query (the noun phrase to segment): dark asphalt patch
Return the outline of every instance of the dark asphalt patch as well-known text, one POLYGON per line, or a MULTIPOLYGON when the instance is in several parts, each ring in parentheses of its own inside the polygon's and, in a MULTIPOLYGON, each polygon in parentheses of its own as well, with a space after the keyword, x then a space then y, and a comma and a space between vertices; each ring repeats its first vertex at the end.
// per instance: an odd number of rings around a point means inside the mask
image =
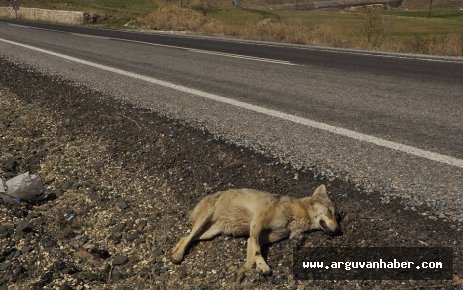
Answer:
MULTIPOLYGON (((310 168, 294 169, 289 165, 214 137, 205 130, 191 127, 180 120, 169 119, 143 108, 138 108, 53 76, 46 75, 0 58, 0 81, 23 100, 46 109, 63 122, 62 133, 78 138, 89 135, 106 140, 110 145, 113 159, 120 161, 126 171, 131 172, 141 168, 149 175, 156 175, 165 180, 175 196, 175 200, 186 208, 191 208, 205 195, 232 187, 247 187, 270 191, 274 193, 301 196, 310 192, 321 183, 325 183, 338 211, 343 213, 342 227, 344 236, 332 238, 319 232, 304 235, 303 241, 286 241, 271 246, 268 250, 269 265, 274 271, 273 277, 247 278, 246 282, 255 287, 285 286, 291 271, 291 249, 293 245, 300 244, 319 246, 446 246, 454 248, 456 273, 462 276, 462 239, 457 225, 438 219, 430 219, 421 215, 424 208, 405 209, 400 199, 383 200, 380 193, 366 194, 351 184, 340 179, 327 180, 322 176, 315 176, 310 168)), ((369 288, 376 286, 381 288, 426 286, 437 285, 443 287, 451 287, 451 281, 414 281, 392 282, 363 281, 358 283, 342 281, 335 282, 305 281, 306 286, 339 287, 360 287, 369 288)), ((210 256, 220 260, 221 249, 212 245, 210 256)), ((31 168, 37 168, 43 155, 30 160, 31 168)), ((178 237, 167 237, 166 243, 173 247, 178 237)), ((186 212, 174 212, 187 223, 186 212)), ((212 278, 204 282, 212 287, 216 281, 212 278)), ((182 279, 188 281, 188 272, 182 279)))

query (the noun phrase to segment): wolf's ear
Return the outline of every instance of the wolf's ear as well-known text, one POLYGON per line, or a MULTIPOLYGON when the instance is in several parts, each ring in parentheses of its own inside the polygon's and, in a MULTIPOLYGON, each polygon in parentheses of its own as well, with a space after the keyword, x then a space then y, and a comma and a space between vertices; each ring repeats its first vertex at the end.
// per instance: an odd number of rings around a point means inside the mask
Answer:
POLYGON ((323 184, 320 185, 320 186, 316 188, 313 194, 313 196, 323 197, 328 198, 328 197, 325 185, 323 184))

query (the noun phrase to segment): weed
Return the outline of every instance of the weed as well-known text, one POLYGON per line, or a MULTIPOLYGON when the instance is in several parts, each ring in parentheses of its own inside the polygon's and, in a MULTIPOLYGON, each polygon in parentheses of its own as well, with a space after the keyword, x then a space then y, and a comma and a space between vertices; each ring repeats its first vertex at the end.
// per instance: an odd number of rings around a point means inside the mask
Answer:
POLYGON ((362 29, 366 37, 368 45, 372 48, 375 49, 380 47, 386 36, 386 27, 385 23, 384 16, 378 13, 369 5, 365 5, 365 12, 363 16, 362 29))

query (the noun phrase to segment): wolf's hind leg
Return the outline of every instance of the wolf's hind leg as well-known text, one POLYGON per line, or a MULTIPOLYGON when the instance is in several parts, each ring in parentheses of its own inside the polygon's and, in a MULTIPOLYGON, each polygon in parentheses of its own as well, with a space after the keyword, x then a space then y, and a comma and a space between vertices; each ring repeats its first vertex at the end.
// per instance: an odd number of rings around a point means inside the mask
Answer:
POLYGON ((266 232, 261 235, 260 243, 261 245, 265 245, 277 242, 282 240, 286 238, 288 238, 289 235, 287 231, 285 230, 280 231, 276 230, 272 231, 270 231, 266 232))
POLYGON ((196 238, 200 231, 204 230, 205 226, 209 223, 212 213, 210 212, 206 212, 199 216, 198 216, 189 235, 181 238, 175 247, 172 252, 172 261, 175 263, 180 263, 182 260, 185 252, 187 248, 190 244, 196 238))
POLYGON ((203 233, 196 239, 199 240, 208 240, 213 238, 220 234, 222 231, 221 227, 219 223, 215 222, 203 233))

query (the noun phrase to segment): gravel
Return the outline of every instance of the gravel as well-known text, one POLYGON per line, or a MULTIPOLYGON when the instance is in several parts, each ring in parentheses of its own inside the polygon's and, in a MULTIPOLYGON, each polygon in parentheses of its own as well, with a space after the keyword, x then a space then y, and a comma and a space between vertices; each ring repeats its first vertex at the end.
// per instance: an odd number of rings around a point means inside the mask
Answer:
POLYGON ((345 180, 318 175, 309 168, 296 169, 289 164, 215 137, 204 130, 194 128, 178 120, 160 116, 150 111, 108 98, 92 90, 0 59, 0 107, 5 108, 0 115, 0 151, 18 157, 15 167, 0 166, 0 177, 6 179, 26 171, 40 175, 49 195, 47 199, 37 204, 22 203, 16 206, 0 202, 0 263, 0 286, 15 289, 55 288, 90 289, 203 288, 233 288, 235 274, 245 260, 245 240, 219 236, 212 242, 204 242, 194 245, 181 265, 172 265, 168 255, 178 239, 189 230, 188 211, 205 195, 231 187, 248 187, 301 197, 323 182, 344 217, 341 223, 344 233, 342 237, 332 238, 318 232, 304 235, 302 241, 283 241, 266 249, 268 262, 273 271, 271 276, 261 276, 253 271, 242 282, 242 288, 279 289, 363 288, 380 289, 426 287, 459 287, 463 273, 461 262, 462 253, 461 226, 437 216, 421 215, 427 209, 419 205, 406 208, 398 197, 382 198, 381 193, 373 194, 345 180), (292 275, 292 248, 298 243, 321 246, 420 246, 424 243, 436 246, 449 246, 455 249, 455 277, 453 281, 296 281, 292 275), (4 76, 15 75, 15 83, 4 76))

